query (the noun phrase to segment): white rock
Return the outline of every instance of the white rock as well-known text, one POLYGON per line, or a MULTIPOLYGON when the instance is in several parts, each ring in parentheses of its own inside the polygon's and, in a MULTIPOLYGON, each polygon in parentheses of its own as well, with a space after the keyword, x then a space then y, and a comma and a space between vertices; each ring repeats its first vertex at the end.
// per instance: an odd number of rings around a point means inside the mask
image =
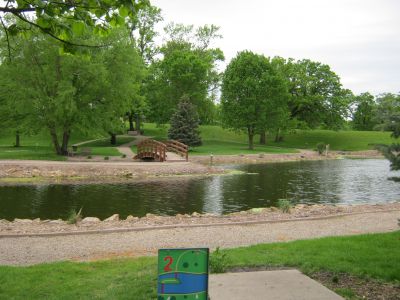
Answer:
POLYGON ((14 218, 14 223, 19 223, 28 224, 33 222, 32 220, 28 219, 20 219, 16 218, 15 220, 14 218))
POLYGON ((58 220, 52 220, 47 223, 52 224, 63 224, 66 222, 60 219, 56 219, 58 220))
POLYGON ((129 215, 128 217, 127 215, 126 221, 130 221, 129 222, 140 220, 139 219, 138 217, 135 217, 131 215, 129 215))
POLYGON ((200 217, 200 214, 196 212, 193 212, 191 216, 194 217, 200 217))
POLYGON ((95 217, 88 217, 84 218, 81 222, 82 223, 97 223, 102 221, 99 218, 95 217))
POLYGON ((119 221, 119 214, 115 214, 105 219, 104 222, 117 221, 119 221))
POLYGON ((149 213, 147 213, 146 216, 148 218, 155 218, 156 216, 156 215, 149 213))
POLYGON ((9 224, 10 222, 8 220, 4 219, 0 219, 0 224, 9 224))

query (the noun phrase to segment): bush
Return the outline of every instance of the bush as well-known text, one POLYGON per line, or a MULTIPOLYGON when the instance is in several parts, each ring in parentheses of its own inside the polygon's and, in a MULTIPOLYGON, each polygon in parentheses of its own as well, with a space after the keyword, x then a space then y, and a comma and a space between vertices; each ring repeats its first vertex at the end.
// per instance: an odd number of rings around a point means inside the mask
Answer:
POLYGON ((82 208, 80 208, 80 209, 77 213, 75 210, 71 210, 68 216, 67 221, 68 224, 75 224, 82 220, 82 208))
POLYGON ((87 159, 92 159, 92 156, 90 154, 88 157, 87 155, 87 159))
POLYGON ((109 158, 110 157, 106 156, 105 155, 104 160, 109 160, 109 158))
POLYGON ((325 143, 321 142, 317 144, 316 147, 319 154, 319 155, 323 154, 323 153, 326 148, 326 147, 325 143))
POLYGON ((292 206, 291 202, 289 200, 285 199, 279 199, 278 202, 278 208, 284 213, 289 213, 292 206))
POLYGON ((210 257, 210 264, 211 272, 214 273, 225 273, 228 266, 228 260, 227 253, 223 253, 220 249, 218 246, 214 252, 213 251, 210 257))
POLYGON ((126 154, 121 154, 123 155, 120 157, 125 158, 127 157, 126 154))

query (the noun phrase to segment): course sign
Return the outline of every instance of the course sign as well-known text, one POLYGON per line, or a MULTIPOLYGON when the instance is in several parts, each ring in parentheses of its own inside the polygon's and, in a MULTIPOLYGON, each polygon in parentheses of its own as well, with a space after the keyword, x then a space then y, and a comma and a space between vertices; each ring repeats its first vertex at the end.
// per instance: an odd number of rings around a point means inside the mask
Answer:
POLYGON ((208 272, 209 248, 194 248, 192 249, 159 249, 158 254, 158 300, 207 300, 208 296, 208 272))

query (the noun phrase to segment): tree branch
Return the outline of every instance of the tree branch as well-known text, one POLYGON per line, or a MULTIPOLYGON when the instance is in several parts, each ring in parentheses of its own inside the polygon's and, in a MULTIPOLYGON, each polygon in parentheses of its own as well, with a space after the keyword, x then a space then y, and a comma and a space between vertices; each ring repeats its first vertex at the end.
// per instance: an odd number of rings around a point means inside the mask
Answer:
POLYGON ((3 21, 2 17, 0 15, 0 20, 5 32, 6 36, 7 43, 8 53, 9 59, 11 63, 12 58, 11 60, 11 51, 9 37, 8 30, 3 21))
POLYGON ((100 48, 109 46, 111 44, 97 45, 91 45, 74 43, 60 38, 55 35, 48 30, 49 29, 44 28, 39 25, 35 23, 30 21, 24 17, 17 13, 11 13, 23 21, 29 24, 34 27, 38 28, 39 29, 44 33, 48 35, 56 40, 61 42, 62 43, 72 46, 84 47, 95 48, 100 48))

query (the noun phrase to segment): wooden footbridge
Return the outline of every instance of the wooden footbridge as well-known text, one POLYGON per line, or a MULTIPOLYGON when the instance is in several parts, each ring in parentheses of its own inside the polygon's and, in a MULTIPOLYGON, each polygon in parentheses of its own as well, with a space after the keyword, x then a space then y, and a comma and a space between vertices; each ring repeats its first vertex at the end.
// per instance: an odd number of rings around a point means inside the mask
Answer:
POLYGON ((161 142, 151 139, 145 139, 137 145, 137 155, 133 158, 135 159, 152 160, 161 162, 168 161, 188 161, 188 146, 175 140, 170 140, 161 142))

